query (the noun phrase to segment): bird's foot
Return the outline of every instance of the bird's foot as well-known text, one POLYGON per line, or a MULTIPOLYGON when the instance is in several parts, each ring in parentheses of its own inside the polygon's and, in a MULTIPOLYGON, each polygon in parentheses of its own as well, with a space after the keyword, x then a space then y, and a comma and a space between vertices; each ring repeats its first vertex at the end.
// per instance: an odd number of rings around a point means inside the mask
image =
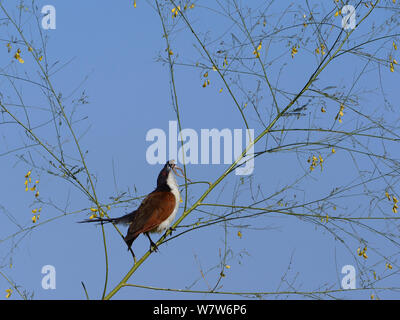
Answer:
POLYGON ((169 230, 169 234, 172 235, 172 233, 176 231, 176 228, 172 227, 170 227, 167 232, 167 234, 169 230))
POLYGON ((157 246, 152 240, 150 237, 149 233, 145 233, 145 235, 146 235, 150 242, 150 252, 154 251, 156 252, 158 251, 158 247, 157 246))
POLYGON ((158 248, 156 244, 152 241, 150 243, 150 251, 153 252, 153 251, 156 252, 158 251, 158 248))

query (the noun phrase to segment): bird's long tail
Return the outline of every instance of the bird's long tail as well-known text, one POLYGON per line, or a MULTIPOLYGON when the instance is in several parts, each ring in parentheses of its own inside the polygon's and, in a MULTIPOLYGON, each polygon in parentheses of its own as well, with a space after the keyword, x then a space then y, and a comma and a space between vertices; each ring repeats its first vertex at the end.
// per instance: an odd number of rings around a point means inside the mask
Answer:
POLYGON ((119 218, 94 218, 92 219, 87 219, 80 221, 77 222, 80 223, 88 223, 92 222, 103 223, 117 223, 118 219, 119 218))
POLYGON ((96 218, 83 220, 78 222, 79 223, 87 223, 96 222, 100 224, 103 223, 113 223, 117 224, 121 223, 124 224, 128 224, 132 221, 134 217, 135 211, 120 217, 114 218, 96 218))

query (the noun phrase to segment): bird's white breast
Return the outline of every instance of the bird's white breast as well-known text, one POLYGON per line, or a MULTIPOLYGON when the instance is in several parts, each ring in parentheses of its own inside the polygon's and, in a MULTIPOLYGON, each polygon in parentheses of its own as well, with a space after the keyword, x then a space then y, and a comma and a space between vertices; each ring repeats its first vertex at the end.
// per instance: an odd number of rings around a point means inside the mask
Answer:
POLYGON ((170 171, 167 179, 167 183, 171 190, 175 198, 175 207, 173 211, 170 216, 157 227, 156 232, 160 233, 166 230, 172 223, 175 218, 177 212, 179 207, 180 199, 180 195, 179 188, 174 175, 172 171, 170 171))

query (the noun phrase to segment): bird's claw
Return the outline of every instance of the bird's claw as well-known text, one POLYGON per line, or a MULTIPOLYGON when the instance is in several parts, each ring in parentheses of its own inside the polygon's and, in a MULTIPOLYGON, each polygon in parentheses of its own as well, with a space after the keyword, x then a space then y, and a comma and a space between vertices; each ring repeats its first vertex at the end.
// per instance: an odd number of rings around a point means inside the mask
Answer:
POLYGON ((152 251, 157 252, 158 250, 158 246, 153 242, 151 242, 150 247, 150 252, 154 252, 152 251))
POLYGON ((170 235, 172 235, 172 233, 176 231, 176 228, 172 227, 171 226, 168 230, 170 235))

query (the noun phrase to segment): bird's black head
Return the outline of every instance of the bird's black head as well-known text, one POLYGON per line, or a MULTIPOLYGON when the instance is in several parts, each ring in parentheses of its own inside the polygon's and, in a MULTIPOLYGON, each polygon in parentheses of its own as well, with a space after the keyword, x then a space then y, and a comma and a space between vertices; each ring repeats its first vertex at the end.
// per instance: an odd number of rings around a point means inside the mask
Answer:
POLYGON ((168 177, 171 171, 174 170, 175 166, 175 164, 173 160, 168 160, 170 161, 167 161, 163 168, 160 172, 158 176, 157 183, 157 189, 163 188, 168 189, 169 189, 167 182, 168 177))

